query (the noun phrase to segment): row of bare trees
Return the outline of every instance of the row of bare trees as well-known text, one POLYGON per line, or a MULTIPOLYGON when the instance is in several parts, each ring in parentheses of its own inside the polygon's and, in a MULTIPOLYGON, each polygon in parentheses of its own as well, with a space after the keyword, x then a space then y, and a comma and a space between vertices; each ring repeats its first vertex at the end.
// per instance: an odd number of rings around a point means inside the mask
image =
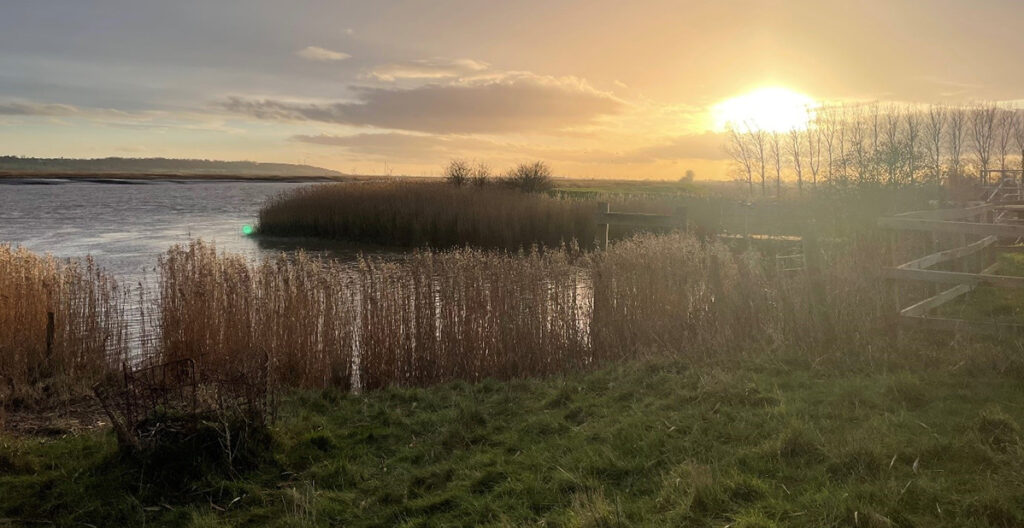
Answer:
POLYGON ((964 106, 932 105, 884 105, 873 103, 826 105, 808 110, 808 126, 785 131, 766 130, 753 123, 732 124, 729 128, 727 150, 752 195, 757 183, 764 196, 771 185, 781 195, 784 180, 793 182, 802 193, 804 186, 884 185, 898 187, 922 184, 961 184, 967 182, 987 183, 989 169, 1024 170, 1024 113, 1013 108, 992 104, 976 104, 964 106))

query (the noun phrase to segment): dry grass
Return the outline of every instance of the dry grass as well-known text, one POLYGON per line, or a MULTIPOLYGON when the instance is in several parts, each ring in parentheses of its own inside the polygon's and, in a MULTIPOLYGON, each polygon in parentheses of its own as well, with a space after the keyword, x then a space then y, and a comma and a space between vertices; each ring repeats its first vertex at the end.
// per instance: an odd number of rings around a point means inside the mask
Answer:
POLYGON ((400 246, 445 248, 467 246, 516 250, 536 245, 555 247, 574 240, 585 246, 593 245, 596 232, 593 203, 555 198, 496 187, 459 187, 436 183, 384 183, 319 185, 288 192, 269 202, 260 210, 258 231, 263 234, 285 236, 307 236, 371 242, 400 246))
POLYGON ((89 259, 82 261, 60 261, 48 256, 39 256, 23 249, 0 244, 0 408, 42 400, 57 401, 81 394, 113 367, 118 368, 127 351, 124 311, 124 292, 89 259), (52 346, 47 348, 48 313, 53 313, 54 327, 52 346))

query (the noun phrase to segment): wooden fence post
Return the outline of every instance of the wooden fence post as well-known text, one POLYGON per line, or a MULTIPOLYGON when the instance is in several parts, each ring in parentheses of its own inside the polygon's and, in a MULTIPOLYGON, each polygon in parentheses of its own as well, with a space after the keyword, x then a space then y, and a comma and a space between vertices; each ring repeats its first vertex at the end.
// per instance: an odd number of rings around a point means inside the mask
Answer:
POLYGON ((677 219, 679 228, 683 231, 687 231, 687 224, 688 220, 687 215, 687 210, 686 206, 679 205, 675 207, 674 213, 677 219))

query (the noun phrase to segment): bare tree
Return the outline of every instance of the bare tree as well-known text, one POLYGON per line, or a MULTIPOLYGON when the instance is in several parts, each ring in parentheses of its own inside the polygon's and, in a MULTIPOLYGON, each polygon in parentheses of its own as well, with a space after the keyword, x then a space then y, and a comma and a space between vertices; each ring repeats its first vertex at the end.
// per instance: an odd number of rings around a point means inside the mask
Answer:
POLYGON ((726 147, 726 151, 746 175, 746 181, 748 185, 748 193, 753 195, 753 178, 754 158, 753 151, 747 136, 743 134, 734 126, 728 127, 729 141, 726 147))
POLYGON ((803 169, 801 145, 801 132, 796 128, 792 128, 788 134, 789 142, 787 145, 793 164, 794 171, 797 181, 798 193, 802 194, 803 174, 803 169))
POLYGON ((839 157, 838 155, 839 170, 838 171, 840 183, 846 184, 847 182, 847 142, 848 106, 840 103, 838 113, 837 140, 839 157))
POLYGON ((868 158, 864 143, 866 138, 867 128, 866 123, 863 117, 863 108, 858 106, 851 109, 850 115, 849 134, 850 149, 856 164, 857 176, 857 180, 859 184, 863 184, 868 176, 868 158))
MULTIPOLYGON (((1012 132, 1014 140, 1020 155, 1021 180, 1024 180, 1024 115, 1019 110, 1012 110, 1012 132)), ((1020 182, 1024 185, 1024 181, 1020 182)))
POLYGON ((921 127, 920 114, 916 108, 909 108, 904 112, 905 122, 905 139, 906 167, 910 185, 913 186, 916 182, 915 178, 916 166, 921 133, 921 127))
POLYGON ((987 176, 995 135, 995 126, 998 107, 991 104, 977 105, 970 113, 970 132, 971 143, 979 169, 979 179, 982 184, 987 184, 987 176))
POLYGON ((999 109, 995 121, 995 140, 996 154, 999 159, 999 168, 1004 172, 1007 168, 1007 158, 1010 152, 1013 130, 1014 112, 1009 109, 999 109))
POLYGON ((835 166, 834 162, 835 146, 838 129, 841 125, 839 121, 838 112, 835 106, 823 106, 819 115, 823 133, 821 138, 825 139, 827 155, 827 180, 830 185, 834 183, 834 170, 835 166))
POLYGON ((873 182, 878 182, 880 179, 878 173, 878 163, 881 157, 880 150, 881 111, 878 102, 873 102, 870 108, 870 117, 871 121, 870 132, 871 143, 870 170, 870 176, 873 182))
POLYGON ((754 150, 755 159, 759 170, 762 196, 766 196, 766 145, 767 133, 762 129, 755 126, 748 127, 750 139, 754 150))
POLYGON ((945 107, 938 105, 933 105, 929 107, 924 129, 926 147, 931 174, 934 183, 941 184, 942 179, 941 174, 942 148, 946 125, 947 117, 947 112, 945 107))
POLYGON ((888 185, 895 186, 899 184, 899 173, 902 163, 902 150, 900 130, 901 117, 899 109, 892 105, 885 114, 885 119, 883 133, 883 162, 887 169, 888 177, 888 185))
POLYGON ((967 111, 962 107, 954 107, 949 109, 948 114, 949 163, 950 167, 950 174, 955 183, 958 183, 961 176, 961 168, 966 133, 967 135, 968 118, 967 111))
POLYGON ((781 197, 782 160, 781 139, 780 132, 774 131, 768 135, 769 145, 769 155, 775 171, 776 197, 781 197))
POLYGON ((809 120, 809 123, 804 132, 807 148, 808 166, 811 172, 812 180, 812 186, 816 188, 821 161, 821 129, 809 120))

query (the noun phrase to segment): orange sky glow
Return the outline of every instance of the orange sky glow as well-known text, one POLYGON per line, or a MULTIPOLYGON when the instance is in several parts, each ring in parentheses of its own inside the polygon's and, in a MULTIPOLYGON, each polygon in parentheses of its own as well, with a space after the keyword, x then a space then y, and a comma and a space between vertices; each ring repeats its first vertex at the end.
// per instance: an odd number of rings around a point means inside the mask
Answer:
POLYGON ((485 162, 498 170, 518 162, 544 159, 559 175, 573 177, 675 179, 692 169, 700 180, 731 178, 723 144, 723 126, 739 122, 780 130, 806 125, 806 109, 827 101, 870 101, 916 103, 1023 100, 1024 70, 1015 66, 1024 35, 1016 26, 1019 7, 1012 2, 822 1, 563 1, 479 2, 466 0, 350 2, 183 2, 146 5, 127 1, 19 3, 0 8, 0 155, 60 157, 179 157, 307 163, 346 172, 436 175, 447 160, 458 157, 485 162))

